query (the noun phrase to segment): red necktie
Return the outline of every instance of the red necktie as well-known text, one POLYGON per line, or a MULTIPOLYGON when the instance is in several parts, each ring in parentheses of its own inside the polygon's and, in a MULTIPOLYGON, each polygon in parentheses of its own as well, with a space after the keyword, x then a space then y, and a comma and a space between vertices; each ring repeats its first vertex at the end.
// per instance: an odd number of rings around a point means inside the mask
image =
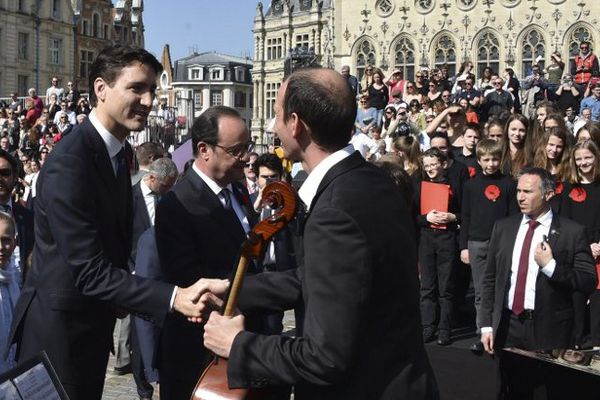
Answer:
POLYGON ((535 229, 540 223, 534 220, 528 221, 529 227, 526 233, 519 260, 519 264, 513 301, 512 310, 515 315, 520 315, 524 310, 524 305, 526 284, 529 262, 529 258, 530 250, 535 229))

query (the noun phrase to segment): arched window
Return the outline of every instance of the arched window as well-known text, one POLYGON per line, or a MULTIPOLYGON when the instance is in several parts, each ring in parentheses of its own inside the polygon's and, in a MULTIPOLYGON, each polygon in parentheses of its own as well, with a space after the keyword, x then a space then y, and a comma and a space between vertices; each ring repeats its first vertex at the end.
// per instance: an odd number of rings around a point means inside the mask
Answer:
POLYGON ((530 74, 532 65, 537 63, 544 69, 545 50, 546 46, 544 38, 539 31, 533 29, 524 36, 521 43, 522 49, 522 56, 523 54, 521 72, 522 76, 526 76, 530 74))
POLYGON ((572 60, 579 54, 580 50, 580 44, 583 42, 590 42, 592 51, 594 47, 593 44, 593 39, 590 31, 587 27, 583 26, 579 26, 572 30, 572 31, 568 37, 569 53, 569 59, 572 60))
POLYGON ((99 37, 100 33, 100 18, 98 14, 94 13, 92 18, 92 36, 95 37, 99 37))
POLYGON ((364 39, 356 48, 357 71, 358 79, 360 80, 364 73, 366 66, 369 65, 376 66, 376 56, 375 49, 371 42, 367 39, 364 39))
POLYGON ((499 54, 500 45, 497 36, 490 32, 486 32, 481 35, 477 42, 477 72, 479 77, 481 77, 486 66, 490 66, 492 70, 498 73, 500 66, 500 52, 499 54))
POLYGON ((415 79, 415 48, 413 42, 406 37, 402 37, 397 43, 394 50, 395 52, 395 69, 403 70, 403 75, 404 79, 413 80, 415 79))
POLYGON ((444 33, 437 41, 434 50, 435 67, 439 69, 442 65, 446 64, 448 68, 448 75, 451 76, 455 75, 456 71, 456 49, 457 47, 453 39, 448 35, 444 33))

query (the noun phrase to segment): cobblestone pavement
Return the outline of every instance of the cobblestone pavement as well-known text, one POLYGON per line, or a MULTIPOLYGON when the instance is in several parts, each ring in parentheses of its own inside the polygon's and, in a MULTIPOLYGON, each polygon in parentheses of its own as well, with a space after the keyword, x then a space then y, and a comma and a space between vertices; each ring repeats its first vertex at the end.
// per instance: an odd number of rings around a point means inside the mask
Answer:
MULTIPOLYGON (((102 400, 135 400, 139 399, 136 389, 135 383, 132 374, 117 376, 107 372, 102 400)), ((284 317, 284 332, 295 328, 294 314, 293 311, 288 311, 284 317)), ((108 371, 113 371, 115 361, 115 357, 111 355, 109 360, 108 371)), ((159 399, 156 389, 153 400, 159 399)))

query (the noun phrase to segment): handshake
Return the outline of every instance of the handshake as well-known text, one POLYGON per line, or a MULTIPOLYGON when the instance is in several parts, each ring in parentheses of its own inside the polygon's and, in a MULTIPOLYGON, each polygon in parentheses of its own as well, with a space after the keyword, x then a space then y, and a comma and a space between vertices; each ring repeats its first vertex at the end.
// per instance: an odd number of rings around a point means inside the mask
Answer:
POLYGON ((187 317, 190 322, 199 323, 206 322, 211 312, 220 308, 224 302, 221 300, 229 286, 229 280, 213 279, 200 279, 191 286, 185 288, 177 287, 175 298, 173 304, 173 309, 187 317))

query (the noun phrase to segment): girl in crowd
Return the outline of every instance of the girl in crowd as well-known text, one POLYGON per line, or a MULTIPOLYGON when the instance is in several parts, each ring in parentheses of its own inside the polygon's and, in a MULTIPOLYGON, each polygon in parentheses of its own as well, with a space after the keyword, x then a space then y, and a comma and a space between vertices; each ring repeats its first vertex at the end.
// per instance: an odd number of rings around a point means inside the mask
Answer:
POLYGON ((420 132, 426 128, 426 120, 425 113, 421 111, 421 107, 419 101, 415 99, 410 102, 408 112, 409 110, 409 121, 413 123, 417 128, 420 132))
POLYGON ((363 94, 367 93, 369 87, 373 82, 373 75, 375 68, 369 64, 365 69, 365 71, 360 81, 360 90, 361 90, 363 94))
POLYGON ((394 132, 398 124, 397 119, 397 112, 396 108, 392 105, 387 105, 384 111, 383 122, 381 133, 381 137, 385 138, 389 136, 394 136, 394 132))
POLYGON ((494 72, 491 67, 487 66, 483 69, 482 78, 478 80, 477 85, 478 90, 480 90, 482 94, 483 93, 487 90, 489 89, 493 89, 493 86, 491 82, 493 80, 491 79, 494 72))
MULTIPOLYGON (((575 144, 570 159, 571 174, 570 179, 572 186, 568 193, 564 193, 561 209, 561 214, 585 226, 590 242, 590 247, 595 260, 597 273, 600 272, 600 151, 597 145, 589 140, 575 144)), ((595 292, 589 296, 590 304, 590 326, 592 345, 600 345, 600 285, 595 292)), ((588 297, 582 294, 574 297, 575 314, 575 335, 576 345, 581 345, 585 339, 585 307, 588 297)))
POLYGON ((503 151, 501 163, 501 170, 506 175, 514 176, 524 167, 531 163, 531 147, 527 138, 529 123, 527 119, 523 115, 517 114, 512 114, 507 121, 504 132, 503 143, 503 151))
POLYGON ((429 90, 427 94, 427 96, 431 101, 435 103, 436 100, 441 99, 441 93, 438 89, 438 84, 435 80, 430 80, 428 86, 429 90))
POLYGON ((8 342, 10 329, 13 317, 13 311, 19 297, 22 284, 22 273, 19 261, 13 254, 16 243, 15 235, 16 229, 13 218, 8 214, 4 212, 0 212, 0 374, 16 366, 15 357, 15 346, 9 346, 8 342))
POLYGON ((504 128, 506 123, 496 117, 492 117, 487 121, 485 128, 485 137, 497 141, 501 141, 504 136, 504 128))
POLYGON ((377 110, 376 121, 375 121, 378 126, 381 126, 382 122, 383 115, 383 111, 389 101, 389 92, 387 87, 384 82, 384 77, 382 72, 378 69, 373 73, 373 83, 369 86, 368 90, 368 94, 370 99, 370 106, 375 108, 377 110))
POLYGON ((411 81, 407 81, 406 88, 406 90, 403 96, 403 100, 407 103, 411 103, 411 102, 416 100, 419 103, 423 102, 422 101, 422 96, 421 94, 417 92, 416 88, 415 83, 411 81))
POLYGON ((503 73, 502 76, 505 81, 504 89, 508 91, 513 95, 514 101, 513 105, 516 113, 521 113, 520 92, 520 81, 516 78, 514 70, 511 68, 506 68, 503 73))
POLYGON ((412 177, 419 172, 419 158, 420 154, 419 143, 414 136, 410 135, 408 136, 401 136, 393 142, 392 149, 400 156, 403 161, 404 170, 412 177))
POLYGON ((550 201, 552 208, 554 212, 559 212, 562 200, 562 194, 564 189, 570 178, 569 144, 566 129, 562 129, 557 127, 552 127, 545 131, 534 156, 534 166, 548 170, 555 179, 556 183, 555 194, 550 201))
POLYGON ((587 140, 592 140, 600 148, 600 124, 592 122, 588 122, 576 132, 576 142, 579 142, 587 140))
POLYGON ((465 112, 466 116, 466 119, 468 123, 473 123, 478 124, 479 120, 478 116, 473 107, 466 98, 460 98, 458 102, 458 104, 462 107, 465 112))

